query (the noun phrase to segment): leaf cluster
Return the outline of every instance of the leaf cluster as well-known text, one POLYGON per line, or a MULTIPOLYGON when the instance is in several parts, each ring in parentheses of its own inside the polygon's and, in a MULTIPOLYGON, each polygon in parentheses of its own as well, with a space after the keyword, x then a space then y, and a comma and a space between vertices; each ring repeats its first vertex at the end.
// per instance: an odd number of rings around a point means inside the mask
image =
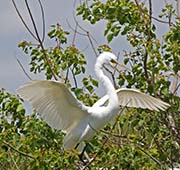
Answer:
MULTIPOLYGON (((151 170, 158 169, 166 169, 180 162, 179 156, 180 144, 180 103, 179 94, 180 50, 180 22, 172 5, 166 4, 162 10, 159 18, 154 18, 162 24, 168 24, 169 30, 165 32, 162 39, 158 38, 156 30, 158 26, 153 21, 152 10, 152 3, 147 6, 139 1, 119 0, 107 0, 106 2, 97 0, 88 0, 80 4, 77 9, 77 15, 82 16, 82 20, 87 20, 91 24, 95 24, 102 20, 106 21, 106 26, 104 29, 104 35, 109 43, 113 41, 115 37, 125 36, 132 49, 127 51, 124 49, 123 59, 125 64, 129 67, 131 71, 123 71, 122 74, 112 74, 113 80, 119 87, 124 86, 131 88, 137 88, 142 91, 168 102, 171 106, 167 111, 155 112, 147 110, 122 108, 122 114, 113 122, 108 124, 102 131, 97 132, 97 135, 88 143, 87 152, 92 159, 90 163, 85 165, 84 169, 126 169, 134 170, 138 169, 151 170), (161 21, 163 17, 168 21, 161 21)), ((77 152, 67 153, 61 150, 62 142, 64 134, 51 128, 34 113, 30 115, 25 114, 25 111, 19 98, 2 90, 0 92, 0 168, 5 169, 82 169, 82 164, 77 156, 77 152)), ((56 77, 65 83, 72 90, 79 100, 91 107, 98 98, 94 90, 98 87, 98 81, 91 76, 84 76, 79 81, 78 76, 84 74, 86 70, 86 57, 76 46, 69 43, 70 32, 64 31, 61 25, 57 24, 52 26, 48 34, 49 41, 56 44, 46 48, 40 44, 24 41, 18 45, 30 58, 30 71, 35 74, 40 73, 46 75, 46 79, 52 79, 56 77)), ((110 50, 109 44, 97 47, 97 50, 110 50)))

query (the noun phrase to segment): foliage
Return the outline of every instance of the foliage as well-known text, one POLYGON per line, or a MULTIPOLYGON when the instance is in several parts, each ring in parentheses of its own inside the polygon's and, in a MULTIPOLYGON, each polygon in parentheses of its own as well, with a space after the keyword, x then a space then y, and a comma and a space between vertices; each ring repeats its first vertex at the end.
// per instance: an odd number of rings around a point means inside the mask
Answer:
MULTIPOLYGON (((171 4, 166 4, 158 18, 152 16, 152 3, 150 0, 148 5, 136 1, 122 0, 107 0, 105 3, 97 0, 90 0, 81 3, 77 8, 77 15, 81 16, 83 20, 87 20, 91 24, 95 24, 102 20, 106 21, 106 28, 104 28, 104 35, 109 43, 117 37, 125 36, 132 49, 124 52, 124 63, 133 71, 123 71, 122 74, 111 74, 115 82, 119 87, 123 86, 134 87, 161 99, 171 104, 171 107, 165 112, 152 112, 148 110, 138 109, 130 109, 122 108, 127 111, 118 117, 113 123, 109 124, 92 139, 87 148, 88 155, 93 159, 84 168, 98 169, 102 168, 111 169, 128 169, 132 170, 141 169, 147 170, 162 169, 173 167, 175 163, 180 163, 179 155, 180 147, 180 113, 179 86, 178 81, 180 70, 180 19, 176 16, 176 12, 171 4), (160 23, 169 25, 169 30, 163 34, 163 42, 157 35, 157 26, 154 19, 160 23)), ((1 90, 0 96, 0 169, 78 169, 82 166, 76 151, 69 153, 63 152, 61 147, 64 134, 51 128, 34 113, 30 115, 25 114, 25 111, 19 98, 1 90)), ((25 41, 19 43, 19 47, 30 57, 30 71, 35 74, 42 73, 46 75, 46 79, 54 79, 63 81, 72 90, 79 100, 90 106, 98 99, 95 91, 98 86, 98 82, 91 75, 85 76, 79 81, 79 75, 86 73, 86 56, 75 46, 74 41, 71 45, 68 40, 71 33, 63 30, 63 28, 58 24, 52 26, 48 34, 49 40, 56 43, 51 47, 45 48, 42 40, 38 40, 38 44, 25 41)), ((94 48, 97 50, 110 50, 109 45, 103 45, 94 48)), ((93 50, 94 46, 90 40, 93 50)))

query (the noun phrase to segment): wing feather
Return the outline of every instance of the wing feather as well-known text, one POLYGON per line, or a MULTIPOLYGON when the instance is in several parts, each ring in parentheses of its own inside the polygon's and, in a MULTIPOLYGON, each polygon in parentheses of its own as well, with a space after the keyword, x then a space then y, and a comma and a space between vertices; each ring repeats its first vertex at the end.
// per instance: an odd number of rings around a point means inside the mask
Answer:
MULTIPOLYGON (((122 88, 117 90, 116 90, 118 97, 119 101, 119 105, 124 107, 124 106, 137 108, 141 108, 146 109, 153 110, 157 111, 162 110, 164 111, 165 110, 170 106, 168 103, 164 102, 161 100, 146 94, 139 91, 140 90, 134 89, 122 88)), ((94 104, 96 105, 107 105, 108 101, 108 96, 106 95, 103 97, 94 104)))
POLYGON ((158 111, 161 110, 166 110, 169 106, 169 104, 161 100, 146 94, 139 91, 140 90, 132 89, 122 88, 117 90, 118 100, 119 98, 119 104, 122 106, 132 107, 139 108, 147 109, 152 110, 158 111))
POLYGON ((66 132, 68 131, 78 123, 81 119, 83 117, 87 114, 85 107, 79 102, 77 100, 69 90, 63 83, 52 81, 45 80, 41 80, 39 81, 32 81, 17 89, 17 93, 24 99, 30 102, 35 110, 39 113, 42 117, 50 126, 59 130, 62 130, 66 132))

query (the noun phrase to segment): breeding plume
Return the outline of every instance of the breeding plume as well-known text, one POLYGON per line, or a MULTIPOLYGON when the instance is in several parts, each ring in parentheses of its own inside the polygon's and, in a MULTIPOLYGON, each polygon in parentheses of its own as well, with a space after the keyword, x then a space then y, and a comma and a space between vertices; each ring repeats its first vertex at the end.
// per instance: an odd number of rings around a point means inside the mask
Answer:
POLYGON ((141 92, 135 89, 122 88, 117 90, 115 90, 113 85, 110 80, 103 72, 103 65, 112 65, 115 61, 117 64, 117 59, 115 55, 109 52, 102 52, 97 59, 95 66, 95 72, 99 80, 105 88, 107 94, 95 103, 92 107, 88 107, 79 102, 76 98, 66 86, 62 83, 56 81, 40 80, 35 81, 31 81, 18 89, 17 92, 22 98, 30 102, 33 107, 50 126, 58 130, 61 130, 66 133, 66 135, 63 141, 63 146, 64 150, 77 148, 80 152, 84 147, 84 141, 90 140, 95 134, 95 132, 101 128, 119 114, 118 113, 121 107, 125 106, 130 107, 140 108, 158 111, 167 109, 170 105, 160 100, 148 95, 141 92))

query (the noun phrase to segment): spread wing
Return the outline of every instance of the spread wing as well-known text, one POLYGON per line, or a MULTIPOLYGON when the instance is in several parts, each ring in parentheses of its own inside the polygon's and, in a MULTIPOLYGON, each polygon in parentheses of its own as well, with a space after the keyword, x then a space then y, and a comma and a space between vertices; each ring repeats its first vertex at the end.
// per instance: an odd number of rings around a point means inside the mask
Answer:
POLYGON ((45 80, 42 80, 38 81, 32 81, 17 89, 17 93, 24 99, 30 102, 35 110, 36 110, 49 125, 54 128, 60 130, 67 132, 77 124, 81 119, 83 117, 87 114, 86 109, 86 107, 84 106, 79 102, 77 100, 64 84, 59 82, 45 80))
MULTIPOLYGON (((132 107, 137 108, 141 108, 146 109, 153 110, 157 111, 162 110, 164 111, 165 110, 170 106, 168 103, 164 102, 161 100, 146 94, 141 92, 140 91, 135 89, 122 88, 117 90, 116 90, 118 97, 119 101, 119 105, 122 106, 132 107)), ((108 101, 108 96, 106 95, 103 97, 94 104, 99 106, 103 105, 107 105, 108 101)))

